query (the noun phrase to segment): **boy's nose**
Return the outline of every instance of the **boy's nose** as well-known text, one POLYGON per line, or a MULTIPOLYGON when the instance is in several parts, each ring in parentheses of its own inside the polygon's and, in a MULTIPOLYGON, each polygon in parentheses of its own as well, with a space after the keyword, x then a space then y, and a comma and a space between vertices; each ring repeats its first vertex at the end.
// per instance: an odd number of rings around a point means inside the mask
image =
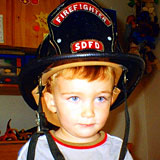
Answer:
POLYGON ((95 116, 94 109, 94 107, 92 103, 87 103, 85 104, 84 104, 81 114, 82 117, 90 118, 95 116))

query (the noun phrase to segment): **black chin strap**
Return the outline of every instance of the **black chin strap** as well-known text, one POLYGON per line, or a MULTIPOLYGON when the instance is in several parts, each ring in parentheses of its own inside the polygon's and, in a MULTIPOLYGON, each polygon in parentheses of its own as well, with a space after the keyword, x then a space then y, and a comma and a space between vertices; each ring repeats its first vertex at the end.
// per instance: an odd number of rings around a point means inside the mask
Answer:
POLYGON ((37 113, 37 123, 38 127, 37 128, 37 132, 32 135, 29 145, 28 150, 27 156, 27 160, 34 160, 36 147, 38 139, 41 135, 46 135, 50 150, 54 159, 57 160, 65 160, 64 157, 60 151, 58 147, 52 137, 47 126, 47 121, 45 117, 45 113, 43 112, 41 100, 42 95, 43 87, 41 83, 41 79, 40 78, 39 85, 39 103, 37 113))
POLYGON ((122 145, 121 148, 120 157, 119 155, 119 160, 124 160, 127 150, 127 146, 129 134, 130 126, 130 119, 128 110, 127 99, 127 95, 126 84, 127 80, 126 76, 127 72, 127 69, 124 69, 124 76, 123 87, 125 99, 125 132, 122 145))

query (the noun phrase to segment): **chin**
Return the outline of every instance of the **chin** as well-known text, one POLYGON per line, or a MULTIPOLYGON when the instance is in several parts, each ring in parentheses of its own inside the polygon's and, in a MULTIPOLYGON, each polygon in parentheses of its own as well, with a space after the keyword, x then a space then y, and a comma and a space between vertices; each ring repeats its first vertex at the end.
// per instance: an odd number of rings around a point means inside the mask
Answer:
POLYGON ((92 131, 82 131, 78 133, 77 132, 77 136, 81 138, 91 138, 97 135, 98 132, 96 131, 92 132, 94 131, 90 132, 92 131))

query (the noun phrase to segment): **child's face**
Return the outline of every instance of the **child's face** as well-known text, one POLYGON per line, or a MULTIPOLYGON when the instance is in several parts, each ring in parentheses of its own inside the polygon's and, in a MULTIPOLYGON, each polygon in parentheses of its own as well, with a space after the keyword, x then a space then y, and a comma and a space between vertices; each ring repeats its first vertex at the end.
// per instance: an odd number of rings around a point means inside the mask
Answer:
POLYGON ((52 111, 56 111, 60 122, 61 123, 61 127, 57 135, 61 138, 73 142, 87 142, 95 140, 99 134, 97 133, 105 124, 109 114, 110 107, 112 100, 113 78, 101 80, 97 80, 89 82, 84 79, 77 79, 69 80, 65 79, 61 76, 57 78, 54 86, 52 95, 49 93, 44 94, 48 107, 50 107, 52 111), (46 97, 49 96, 50 98, 46 97))

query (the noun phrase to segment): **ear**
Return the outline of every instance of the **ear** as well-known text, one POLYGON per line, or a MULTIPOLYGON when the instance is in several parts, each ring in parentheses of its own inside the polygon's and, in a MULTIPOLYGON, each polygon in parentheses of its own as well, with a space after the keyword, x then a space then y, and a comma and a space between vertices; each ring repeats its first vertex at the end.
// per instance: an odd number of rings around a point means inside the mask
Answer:
POLYGON ((43 93, 45 102, 48 110, 52 112, 52 113, 56 113, 57 110, 55 104, 54 97, 51 93, 47 92, 45 92, 43 93))
POLYGON ((112 96, 111 105, 115 102, 118 96, 121 91, 119 88, 114 87, 112 96))

